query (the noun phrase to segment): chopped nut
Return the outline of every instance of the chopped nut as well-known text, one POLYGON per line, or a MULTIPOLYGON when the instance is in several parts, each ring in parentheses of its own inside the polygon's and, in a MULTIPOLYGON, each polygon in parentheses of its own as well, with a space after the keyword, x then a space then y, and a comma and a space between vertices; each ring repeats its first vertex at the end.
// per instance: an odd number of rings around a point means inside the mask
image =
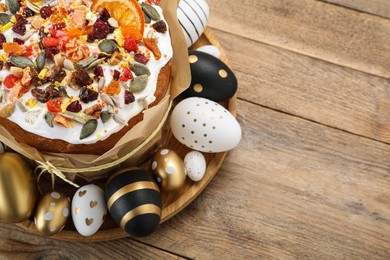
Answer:
POLYGON ((36 29, 39 29, 41 27, 42 23, 42 18, 40 16, 36 15, 35 17, 34 15, 34 19, 31 22, 32 27, 36 29))
POLYGON ((33 72, 31 68, 32 67, 27 67, 23 69, 22 73, 22 77, 21 82, 22 86, 26 87, 30 86, 33 74, 33 72))
POLYGON ((84 113, 88 115, 90 115, 96 119, 98 119, 100 116, 100 114, 102 110, 102 106, 100 104, 96 104, 84 110, 84 113))
POLYGON ((23 76, 23 69, 18 67, 12 66, 10 68, 10 72, 16 76, 20 78, 23 76))
POLYGON ((111 57, 109 61, 109 64, 113 65, 117 65, 118 64, 122 61, 123 57, 123 56, 120 52, 116 51, 115 50, 111 57))
POLYGON ((6 118, 12 115, 14 111, 15 107, 15 105, 13 104, 8 104, 0 108, 0 117, 5 118, 6 118))

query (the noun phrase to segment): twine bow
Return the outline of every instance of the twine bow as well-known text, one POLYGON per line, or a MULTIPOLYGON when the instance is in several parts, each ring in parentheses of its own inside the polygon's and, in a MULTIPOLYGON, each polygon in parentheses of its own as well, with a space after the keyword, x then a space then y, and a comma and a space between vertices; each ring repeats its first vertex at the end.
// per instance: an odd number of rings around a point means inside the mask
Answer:
MULTIPOLYGON (((67 179, 65 175, 51 163, 47 161, 45 162, 35 161, 38 165, 35 171, 36 171, 36 174, 40 169, 40 171, 37 177, 37 183, 39 183, 41 176, 46 172, 50 174, 51 174, 52 184, 52 189, 54 189, 55 183, 55 176, 59 177, 61 179, 77 188, 81 187, 77 184, 67 179)), ((39 189, 39 184, 38 187, 39 189)))

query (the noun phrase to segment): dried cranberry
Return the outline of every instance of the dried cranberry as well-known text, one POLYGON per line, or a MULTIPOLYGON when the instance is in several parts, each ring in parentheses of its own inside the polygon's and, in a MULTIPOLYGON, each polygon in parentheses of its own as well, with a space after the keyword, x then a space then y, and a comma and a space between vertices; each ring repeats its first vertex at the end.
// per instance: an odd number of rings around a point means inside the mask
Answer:
POLYGON ((53 27, 55 30, 60 30, 66 27, 66 26, 65 22, 60 22, 62 23, 54 24, 53 27))
POLYGON ((124 101, 125 99, 125 104, 129 104, 135 101, 135 97, 134 97, 133 93, 128 90, 125 90, 124 101))
POLYGON ((46 103, 50 98, 50 94, 45 91, 45 90, 37 88, 35 88, 31 90, 31 94, 39 101, 43 103, 46 103))
POLYGON ((36 13, 29 8, 27 7, 23 9, 23 14, 27 17, 31 17, 35 15, 35 14, 36 13))
POLYGON ((3 33, 0 33, 0 49, 3 49, 3 43, 7 42, 6 41, 6 39, 3 33))
POLYGON ((79 96, 80 100, 85 103, 87 103, 91 101, 93 101, 97 99, 99 94, 98 92, 91 89, 87 87, 83 87, 80 91, 79 96))
POLYGON ((51 59, 52 59, 55 57, 53 56, 57 54, 61 51, 58 48, 54 47, 49 47, 45 48, 45 54, 46 58, 51 59))
POLYGON ((108 34, 110 30, 108 24, 102 20, 98 19, 93 26, 92 35, 90 36, 94 39, 105 39, 108 34))
POLYGON ((120 76, 120 72, 118 70, 114 70, 113 73, 113 79, 117 81, 118 81, 120 76))
POLYGON ((26 24, 29 22, 20 14, 15 14, 16 21, 18 21, 24 24, 26 24))
POLYGON ((95 77, 99 79, 100 78, 104 76, 103 68, 100 66, 96 66, 94 72, 95 77))
POLYGON ((52 15, 52 11, 50 6, 45 6, 40 9, 40 13, 41 17, 45 19, 48 18, 52 15))
POLYGON ((72 102, 67 106, 66 110, 72 112, 77 113, 81 111, 82 110, 82 106, 78 100, 72 102))
POLYGON ((144 54, 140 53, 138 53, 134 55, 134 60, 145 65, 149 61, 149 57, 148 59, 144 54))
POLYGON ((26 28, 25 24, 21 21, 17 21, 12 28, 12 31, 21 35, 24 35, 26 32, 26 28))
POLYGON ((165 22, 162 20, 161 20, 157 22, 152 25, 155 30, 160 33, 165 33, 167 31, 167 27, 165 22))
POLYGON ((13 38, 13 42, 15 42, 21 45, 22 45, 26 42, 24 40, 17 38, 13 38))
POLYGON ((111 17, 109 13, 106 8, 103 8, 99 13, 99 19, 105 22, 107 22, 110 17, 111 17))

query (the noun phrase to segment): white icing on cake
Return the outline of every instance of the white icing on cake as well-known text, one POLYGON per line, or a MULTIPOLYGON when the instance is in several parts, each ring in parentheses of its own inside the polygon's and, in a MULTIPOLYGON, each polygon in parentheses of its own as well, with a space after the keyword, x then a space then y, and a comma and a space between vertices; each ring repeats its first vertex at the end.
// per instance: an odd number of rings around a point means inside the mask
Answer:
MULTIPOLYGON (((33 87, 32 85, 29 91, 18 100, 26 107, 27 112, 23 112, 18 106, 15 106, 15 111, 8 119, 14 122, 25 130, 46 138, 63 140, 73 144, 90 144, 107 138, 112 134, 122 129, 124 125, 118 123, 112 118, 103 124, 102 120, 98 118, 98 126, 95 132, 90 136, 84 139, 80 140, 80 134, 83 124, 72 121, 70 128, 66 128, 59 124, 55 123, 53 127, 49 127, 45 120, 45 115, 47 111, 46 103, 42 103, 38 102, 36 106, 29 106, 29 101, 35 99, 30 92, 33 87)), ((144 46, 139 45, 140 52, 146 52, 150 53, 150 58, 147 65, 151 73, 146 88, 138 93, 134 93, 135 101, 127 105, 124 102, 124 91, 128 88, 130 80, 125 83, 121 82, 121 91, 119 97, 120 105, 116 106, 115 110, 117 114, 126 121, 126 122, 145 109, 145 102, 150 103, 155 99, 154 94, 156 90, 157 81, 160 71, 167 63, 171 59, 173 54, 169 32, 163 33, 158 33, 149 26, 157 21, 152 20, 151 24, 145 24, 144 37, 151 34, 158 39, 158 46, 162 54, 160 59, 156 60, 151 52, 144 46)), ((117 69, 120 64, 116 65, 110 65, 106 63, 102 66, 104 70, 104 76, 106 80, 106 86, 112 79, 112 70, 117 69)), ((36 29, 32 28, 30 24, 27 24, 27 35, 31 30, 35 34, 25 44, 37 44, 40 40, 36 29)), ((3 33, 8 42, 12 42, 14 37, 21 38, 21 35, 15 33, 10 29, 3 33)), ((77 98, 79 95, 79 91, 67 86, 66 90, 69 97, 73 96, 77 98)), ((87 103, 80 102, 83 107, 82 112, 87 108, 101 102, 100 95, 98 100, 87 103)), ((86 43, 90 49, 91 54, 97 51, 99 41, 92 43, 86 43)), ((7 75, 12 73, 4 67, 0 72, 0 80, 3 81, 7 75)), ((108 39, 117 39, 120 30, 116 29, 113 33, 107 36, 108 39)), ((94 22, 96 19, 96 13, 88 12, 86 18, 94 22)), ((124 60, 132 61, 132 53, 125 53, 124 60)), ((158 10, 162 20, 164 20, 161 8, 157 6, 153 7, 158 10)), ((98 83, 95 79, 92 85, 96 91, 98 87, 98 83)), ((50 83, 46 83, 38 88, 45 89, 50 83)), ((66 105, 63 105, 62 112, 66 114, 66 105)), ((9 90, 2 84, 1 88, 7 91, 9 90)), ((4 54, 4 50, 0 50, 0 54, 4 54)), ((104 106, 103 111, 107 110, 107 106, 104 106)), ((35 56, 30 58, 35 61, 36 52, 35 56)), ((44 26, 48 26, 47 22, 44 26)))

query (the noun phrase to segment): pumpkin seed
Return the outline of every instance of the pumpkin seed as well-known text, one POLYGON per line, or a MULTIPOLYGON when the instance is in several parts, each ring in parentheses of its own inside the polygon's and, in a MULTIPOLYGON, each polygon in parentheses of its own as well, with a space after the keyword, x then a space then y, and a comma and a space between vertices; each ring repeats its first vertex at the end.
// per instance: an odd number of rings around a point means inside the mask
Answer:
POLYGON ((144 20, 146 24, 150 24, 151 23, 151 19, 144 11, 144 20))
POLYGON ((2 26, 8 23, 9 21, 10 23, 10 21, 12 17, 13 16, 6 13, 0 13, 0 23, 2 26))
POLYGON ((44 68, 45 64, 45 54, 46 53, 42 52, 40 53, 39 53, 35 61, 38 71, 40 71, 44 68))
POLYGON ((70 70, 75 70, 75 69, 74 65, 72 61, 68 59, 65 59, 63 63, 64 68, 70 70))
POLYGON ((95 132, 98 125, 98 121, 95 119, 91 119, 85 123, 81 130, 80 136, 80 140, 84 139, 90 136, 95 132))
POLYGON ((53 113, 49 112, 45 114, 45 120, 46 122, 51 128, 54 127, 54 117, 55 117, 53 113))
POLYGON ((36 13, 40 13, 40 7, 34 3, 27 0, 26 2, 26 6, 30 9, 36 13))
POLYGON ((28 58, 23 56, 19 56, 13 55, 15 56, 11 56, 10 61, 11 63, 17 67, 23 68, 28 67, 34 67, 34 63, 28 58))
POLYGON ((125 125, 127 126, 128 125, 126 121, 121 117, 117 114, 113 114, 113 117, 114 121, 115 121, 119 124, 125 125))
POLYGON ((6 118, 12 115, 14 111, 15 107, 15 105, 13 104, 8 104, 0 108, 0 117, 5 118, 6 118))
POLYGON ((134 72, 136 76, 145 75, 151 76, 151 73, 149 69, 146 65, 139 63, 135 62, 131 64, 130 69, 134 72))
POLYGON ((114 107, 114 104, 112 100, 107 94, 103 93, 102 94, 101 92, 100 97, 108 106, 110 106, 114 107))
POLYGON ((84 59, 77 63, 76 67, 83 68, 85 68, 89 66, 89 65, 97 60, 98 60, 98 56, 94 55, 92 56, 90 56, 84 59))
POLYGON ((24 113, 28 111, 27 110, 25 106, 24 106, 22 102, 19 101, 21 100, 16 99, 15 103, 18 108, 24 113))
POLYGON ((110 54, 114 52, 114 51, 117 47, 117 46, 114 42, 114 41, 108 39, 104 39, 103 41, 99 43, 98 47, 100 51, 110 54))
POLYGON ((16 0, 7 0, 5 1, 9 11, 13 14, 15 14, 19 11, 20 7, 20 5, 18 1, 16 0))
POLYGON ((142 91, 147 86, 148 80, 148 76, 146 75, 142 75, 137 77, 130 83, 130 85, 129 90, 134 93, 136 93, 142 91))
POLYGON ((98 89, 99 91, 103 89, 105 85, 105 83, 106 81, 104 77, 101 77, 98 82, 98 89))
POLYGON ((99 59, 98 59, 94 61, 85 68, 87 70, 94 68, 98 65, 102 63, 105 59, 104 57, 99 59))
POLYGON ((112 113, 111 115, 108 111, 102 111, 100 115, 102 122, 105 123, 112 117, 112 113))
POLYGON ((157 21, 160 20, 160 16, 157 10, 152 6, 148 4, 142 4, 142 9, 146 15, 150 17, 152 19, 157 21))

